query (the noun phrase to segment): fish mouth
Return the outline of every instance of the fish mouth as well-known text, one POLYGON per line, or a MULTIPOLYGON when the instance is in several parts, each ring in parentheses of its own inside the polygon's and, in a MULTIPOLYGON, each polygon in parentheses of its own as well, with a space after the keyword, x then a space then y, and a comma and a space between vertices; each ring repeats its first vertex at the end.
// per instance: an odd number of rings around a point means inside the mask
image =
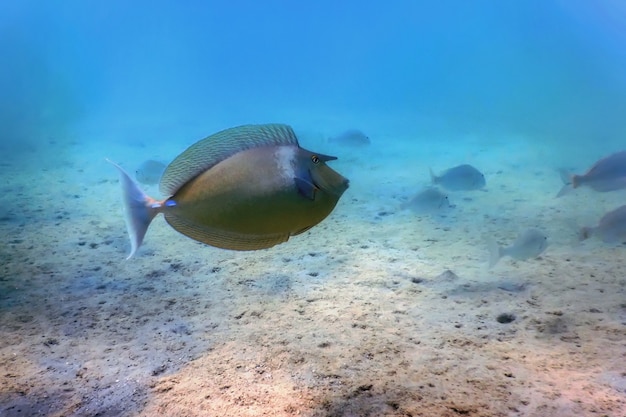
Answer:
POLYGON ((320 170, 310 171, 310 175, 313 183, 316 187, 336 197, 340 197, 349 187, 349 180, 330 168, 326 166, 325 169, 320 172, 320 170))
POLYGON ((341 193, 345 192, 349 187, 350 181, 347 179, 345 177, 342 185, 343 189, 342 189, 341 193))

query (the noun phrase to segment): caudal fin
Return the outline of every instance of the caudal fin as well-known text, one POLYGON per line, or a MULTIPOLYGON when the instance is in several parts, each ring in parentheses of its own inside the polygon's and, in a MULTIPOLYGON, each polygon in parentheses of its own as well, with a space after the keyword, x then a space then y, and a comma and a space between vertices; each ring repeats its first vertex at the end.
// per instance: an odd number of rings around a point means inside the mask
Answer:
POLYGON ((433 184, 437 184, 438 182, 438 178, 433 171, 432 168, 429 168, 429 172, 432 185, 433 184))
POLYGON ((491 239, 489 242, 489 252, 490 256, 489 263, 489 267, 493 267, 499 260, 502 256, 502 250, 495 240, 491 239))
POLYGON ((112 164, 119 171, 123 194, 124 215, 127 229, 131 244, 131 251, 127 258, 130 259, 141 245, 149 225, 158 212, 158 202, 144 193, 138 185, 128 174, 125 170, 115 163, 108 159, 105 160, 112 164))
POLYGON ((592 235, 594 227, 582 227, 579 232, 578 239, 579 237, 579 241, 582 241, 588 239, 592 235))
POLYGON ((559 171, 561 179, 564 185, 563 186, 558 193, 556 197, 560 197, 567 194, 573 190, 575 188, 572 182, 573 175, 568 172, 568 171, 564 169, 560 169, 559 171))

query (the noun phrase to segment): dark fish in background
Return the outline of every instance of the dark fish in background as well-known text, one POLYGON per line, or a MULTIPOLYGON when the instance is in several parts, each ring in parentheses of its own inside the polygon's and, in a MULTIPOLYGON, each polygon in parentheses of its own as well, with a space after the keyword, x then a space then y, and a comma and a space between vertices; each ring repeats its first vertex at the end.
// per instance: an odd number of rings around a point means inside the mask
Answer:
POLYGON ((357 129, 351 129, 344 132, 339 135, 329 138, 328 142, 335 144, 343 146, 354 147, 358 147, 370 145, 371 142, 369 137, 364 133, 357 129))
POLYGON ((401 206, 402 209, 409 209, 415 213, 421 215, 426 215, 435 214, 450 207, 451 206, 447 195, 435 187, 427 187, 401 206))
POLYGON ((585 174, 580 175, 568 173, 566 170, 560 170, 561 178, 565 184, 556 196, 559 197, 566 194, 572 190, 581 186, 586 186, 598 192, 607 192, 616 190, 626 188, 626 151, 620 151, 597 161, 585 174))
POLYGON ((137 181, 144 184, 149 185, 153 185, 158 183, 166 167, 164 163, 158 161, 152 160, 145 160, 139 167, 135 172, 137 181))
POLYGON ((169 224, 179 232, 195 240, 217 247, 236 250, 254 250, 272 247, 310 229, 329 215, 348 186, 348 180, 325 164, 337 158, 311 152, 300 147, 296 135, 290 126, 279 124, 263 125, 246 125, 225 130, 210 136, 191 146, 168 165, 160 181, 161 194, 171 196, 159 202, 147 196, 120 166, 110 161, 119 171, 123 188, 126 223, 131 242, 130 259, 141 244, 150 222, 157 214, 162 213, 169 224))
POLYGON ((513 243, 507 247, 500 247, 495 240, 491 241, 489 246, 490 258, 490 267, 494 266, 502 257, 509 256, 517 260, 525 260, 531 258, 535 258, 541 254, 546 248, 548 244, 547 237, 544 233, 536 229, 529 229, 519 235, 513 243))
POLYGON ((592 236, 596 236, 606 243, 617 243, 626 242, 626 205, 623 205, 614 210, 607 213, 601 218, 597 226, 591 227, 583 227, 580 232, 580 240, 585 240, 592 236))
POLYGON ((451 191, 465 191, 482 189, 486 184, 484 175, 474 167, 468 164, 465 164, 456 166, 445 171, 439 176, 435 175, 431 168, 430 172, 431 180, 433 184, 442 186, 444 188, 451 191))

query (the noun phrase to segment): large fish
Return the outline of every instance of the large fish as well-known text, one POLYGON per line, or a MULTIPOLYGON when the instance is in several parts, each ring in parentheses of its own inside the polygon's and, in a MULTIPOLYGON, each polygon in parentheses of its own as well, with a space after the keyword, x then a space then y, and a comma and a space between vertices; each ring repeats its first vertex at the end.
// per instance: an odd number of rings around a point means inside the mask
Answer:
POLYGON ((419 215, 432 215, 451 207, 448 196, 435 187, 427 187, 421 191, 401 206, 401 210, 407 208, 419 215))
POLYGON ((328 142, 342 146, 349 147, 361 147, 365 146, 370 145, 371 141, 369 137, 364 133, 357 129, 349 129, 336 136, 329 138, 328 142))
POLYGON ((465 191, 482 189, 486 184, 484 175, 476 168, 468 164, 462 164, 448 169, 438 176, 430 169, 431 180, 432 184, 439 185, 448 190, 453 191, 465 191))
POLYGON ((217 247, 236 250, 254 250, 272 247, 313 227, 329 215, 348 186, 348 180, 329 167, 326 162, 337 158, 311 152, 300 147, 296 135, 290 126, 278 124, 240 126, 222 131, 197 142, 176 158, 166 169, 160 181, 160 191, 169 198, 158 201, 146 195, 122 168, 110 161, 119 171, 123 188, 126 223, 131 242, 130 259, 141 245, 150 222, 157 214, 162 213, 169 224, 179 232, 195 240, 217 247))
POLYGON ((136 179, 141 183, 148 185, 153 185, 158 183, 167 165, 159 161, 152 160, 148 160, 143 162, 135 172, 136 179))
POLYGON ((494 266, 502 257, 509 256, 517 260, 525 260, 538 257, 546 248, 548 244, 547 237, 543 232, 536 229, 528 229, 517 237, 515 241, 508 247, 501 247, 493 240, 491 240, 489 245, 490 257, 490 267, 494 266))
POLYGON ((626 205, 623 205, 605 214, 600 220, 597 226, 591 227, 583 227, 580 232, 580 240, 584 240, 592 236, 596 236, 607 243, 617 243, 626 242, 626 205))
POLYGON ((626 151, 620 151, 597 161, 585 174, 580 175, 574 174, 570 174, 561 170, 561 178, 565 184, 556 196, 559 197, 566 194, 573 189, 583 186, 587 186, 598 192, 607 192, 616 190, 626 188, 626 151))

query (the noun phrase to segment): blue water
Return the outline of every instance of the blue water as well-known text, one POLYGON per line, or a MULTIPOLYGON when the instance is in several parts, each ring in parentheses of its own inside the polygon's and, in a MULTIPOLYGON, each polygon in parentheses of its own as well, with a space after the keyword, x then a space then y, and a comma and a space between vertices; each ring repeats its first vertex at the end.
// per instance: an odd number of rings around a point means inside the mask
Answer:
MULTIPOLYGON (((526 1, 522 2, 466 1, 317 2, 269 1, 156 1, 151 2, 7 1, 0 6, 0 49, 5 63, 1 70, 3 143, 24 136, 36 141, 28 124, 44 125, 47 133, 86 126, 91 130, 150 135, 183 125, 200 137, 215 129, 248 122, 273 121, 312 123, 339 118, 346 124, 397 134, 480 132, 527 135, 562 146, 588 146, 622 137, 626 87, 625 8, 619 1, 526 1)), ((157 139, 172 140, 165 133, 157 139)))

